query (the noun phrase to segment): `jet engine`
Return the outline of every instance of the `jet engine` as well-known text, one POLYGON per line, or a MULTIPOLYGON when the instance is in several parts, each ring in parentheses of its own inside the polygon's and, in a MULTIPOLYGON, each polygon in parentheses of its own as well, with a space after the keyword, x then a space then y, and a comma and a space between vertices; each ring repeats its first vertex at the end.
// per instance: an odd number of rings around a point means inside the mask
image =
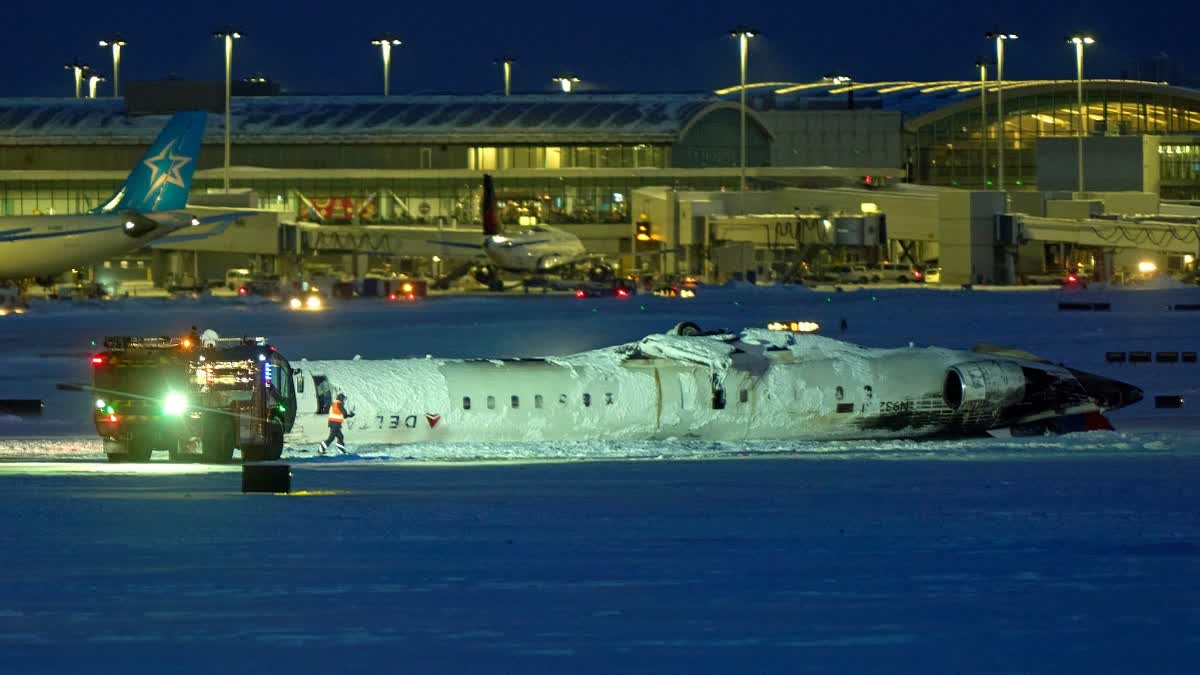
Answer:
POLYGON ((125 235, 136 239, 150 233, 158 227, 159 223, 135 211, 126 211, 121 213, 122 219, 123 231, 125 235))
POLYGON ((999 410, 1019 403, 1025 398, 1026 378, 1022 366, 1014 362, 995 360, 965 362, 951 367, 946 372, 943 388, 943 400, 946 406, 955 411, 962 409, 972 410, 983 409, 999 410))

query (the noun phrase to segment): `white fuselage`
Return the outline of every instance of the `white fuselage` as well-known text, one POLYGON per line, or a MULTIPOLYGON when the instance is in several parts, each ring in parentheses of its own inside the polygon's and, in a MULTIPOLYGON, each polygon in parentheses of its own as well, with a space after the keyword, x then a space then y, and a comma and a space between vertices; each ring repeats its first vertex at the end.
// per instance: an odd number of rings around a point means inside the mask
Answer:
POLYGON ((125 231, 126 218, 120 214, 52 216, 17 216, 0 218, 0 280, 18 280, 29 277, 53 276, 74 268, 90 265, 136 249, 189 224, 190 215, 168 212, 145 214, 159 223, 158 227, 140 236, 132 236, 125 231))
POLYGON ((343 427, 350 442, 389 444, 428 441, 459 442, 693 438, 723 441, 754 439, 821 439, 929 436, 950 428, 984 431, 998 419, 999 409, 971 402, 954 411, 942 399, 948 367, 975 362, 996 363, 987 355, 934 348, 872 350, 813 336, 814 342, 797 348, 738 351, 724 366, 653 350, 633 356, 617 347, 563 358, 470 361, 423 359, 376 361, 316 361, 299 363, 303 385, 295 427, 287 440, 294 444, 319 442, 328 434, 327 415, 318 413, 317 381, 327 381, 326 396, 338 391, 348 395, 348 407, 357 414, 343 427))
POLYGON ((485 238, 484 249, 487 256, 498 267, 507 271, 533 273, 546 272, 586 257, 586 249, 577 236, 559 229, 542 225, 538 225, 526 230, 510 234, 492 235, 485 238))

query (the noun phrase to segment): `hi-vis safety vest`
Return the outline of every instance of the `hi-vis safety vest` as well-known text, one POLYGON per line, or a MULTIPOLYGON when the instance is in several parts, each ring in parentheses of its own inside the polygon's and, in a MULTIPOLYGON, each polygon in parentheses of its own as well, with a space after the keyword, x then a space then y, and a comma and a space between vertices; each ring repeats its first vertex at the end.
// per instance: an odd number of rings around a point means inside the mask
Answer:
POLYGON ((334 401, 330 409, 328 420, 331 423, 335 423, 342 424, 345 420, 344 412, 340 401, 334 401))

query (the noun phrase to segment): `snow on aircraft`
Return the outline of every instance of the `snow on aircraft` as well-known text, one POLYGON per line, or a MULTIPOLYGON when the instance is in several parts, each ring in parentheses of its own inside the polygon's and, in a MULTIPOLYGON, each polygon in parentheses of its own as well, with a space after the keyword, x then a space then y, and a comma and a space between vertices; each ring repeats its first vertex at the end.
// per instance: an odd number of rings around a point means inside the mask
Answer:
POLYGON ((483 180, 482 220, 484 237, 480 245, 448 241, 430 241, 444 246, 482 250, 489 264, 476 267, 476 279, 495 290, 503 289, 499 276, 500 272, 536 275, 553 273, 565 267, 593 259, 577 236, 561 229, 541 224, 524 227, 515 232, 502 232, 493 180, 491 174, 484 174, 483 180))
POLYGON ((653 334, 637 342, 567 356, 524 359, 303 361, 294 380, 300 408, 288 441, 293 447, 314 445, 326 436, 328 405, 338 393, 345 393, 357 414, 345 424, 352 443, 640 440, 687 438, 716 441, 960 437, 980 435, 1018 435, 1088 429, 1112 429, 1103 413, 1133 404, 1143 397, 1137 387, 1051 363, 1024 352, 991 347, 962 351, 934 347, 886 349, 867 348, 816 335, 759 329, 702 333, 694 324, 684 322, 665 334, 653 334))
POLYGON ((200 110, 175 113, 117 192, 102 205, 84 214, 0 217, 0 281, 19 281, 30 277, 48 278, 73 268, 89 265, 143 247, 183 228, 234 220, 250 213, 226 213, 200 217, 184 212, 208 115, 200 110))

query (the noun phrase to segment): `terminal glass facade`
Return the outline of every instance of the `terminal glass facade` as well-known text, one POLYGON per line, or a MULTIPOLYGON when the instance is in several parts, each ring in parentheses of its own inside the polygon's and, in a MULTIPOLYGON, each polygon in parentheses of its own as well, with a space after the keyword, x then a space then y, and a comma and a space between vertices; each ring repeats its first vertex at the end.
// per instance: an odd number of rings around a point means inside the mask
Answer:
MULTIPOLYGON (((1064 87, 1023 94, 1019 88, 1005 91, 1004 101, 1005 183, 1007 188, 1036 187, 1036 139, 1045 136, 1075 136, 1081 128, 1089 135, 1162 135, 1200 132, 1200 101, 1175 97, 1165 93, 1101 89, 1084 91, 1084 107, 1080 109, 1074 88, 1064 87)), ((988 92, 987 126, 982 123, 981 105, 958 106, 953 113, 932 119, 913 129, 909 153, 914 182, 976 189, 994 185, 998 171, 996 105, 995 92, 988 92)))
POLYGON ((473 147, 468 150, 466 168, 473 170, 587 168, 664 168, 670 165, 669 147, 664 145, 635 144, 631 145, 588 146, 487 146, 473 147))
POLYGON ((1158 148, 1160 167, 1160 195, 1166 199, 1174 199, 1195 200, 1200 199, 1200 137, 1186 141, 1176 140, 1166 141, 1160 144, 1158 148))
MULTIPOLYGON (((477 177, 435 177, 360 179, 291 179, 233 180, 234 189, 249 189, 256 194, 259 207, 286 213, 285 220, 299 220, 328 224, 422 224, 446 226, 475 225, 481 223, 481 179, 477 177)), ((716 190, 736 188, 736 170, 726 177, 681 177, 667 169, 661 174, 642 176, 564 176, 548 172, 545 177, 527 178, 496 177, 497 200, 504 223, 617 223, 631 222, 630 203, 634 188, 672 184, 688 190, 716 190)), ((109 181, 0 181, 0 201, 4 215, 46 215, 82 213, 101 204, 119 188, 120 178, 109 181)), ((198 179, 193 182, 193 193, 222 192, 222 180, 198 179)))

